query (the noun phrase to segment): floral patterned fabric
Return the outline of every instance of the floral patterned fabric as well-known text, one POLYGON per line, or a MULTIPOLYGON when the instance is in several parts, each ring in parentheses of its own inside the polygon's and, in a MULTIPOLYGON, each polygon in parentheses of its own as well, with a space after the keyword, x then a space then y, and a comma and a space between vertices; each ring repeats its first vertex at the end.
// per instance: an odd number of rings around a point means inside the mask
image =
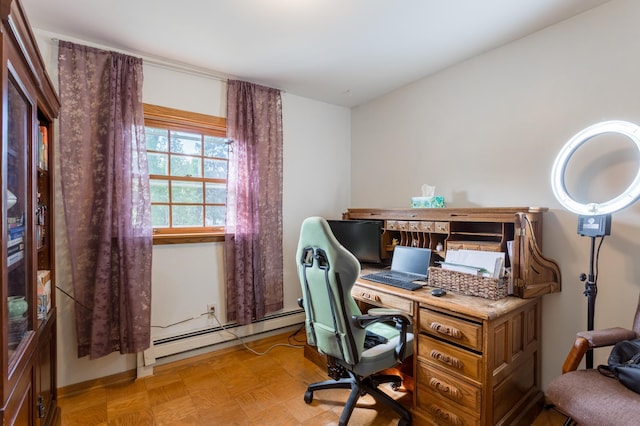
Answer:
POLYGON ((150 345, 150 319, 152 236, 150 202, 142 104, 142 59, 60 41, 58 61, 59 87, 61 106, 59 121, 60 173, 73 285, 79 356, 102 357, 115 351, 133 353, 145 350, 150 345))
POLYGON ((227 125, 228 135, 233 141, 229 164, 225 247, 227 320, 245 324, 263 318, 266 314, 283 309, 282 201, 282 154, 283 144, 281 95, 279 90, 230 79, 227 92, 227 125))

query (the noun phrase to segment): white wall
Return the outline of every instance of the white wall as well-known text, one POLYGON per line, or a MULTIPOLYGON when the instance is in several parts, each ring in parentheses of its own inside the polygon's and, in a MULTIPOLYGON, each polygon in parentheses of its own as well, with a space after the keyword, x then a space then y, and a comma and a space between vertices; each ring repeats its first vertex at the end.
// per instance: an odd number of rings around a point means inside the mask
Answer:
MULTIPOLYGON (((640 123, 640 94, 635 90, 640 72, 640 57, 634 53, 639 34, 640 5, 632 0, 615 0, 599 8, 424 79, 352 111, 284 93, 284 222, 285 306, 292 308, 299 293, 293 263, 298 227, 305 216, 316 214, 336 217, 348 207, 406 207, 412 195, 418 195, 422 183, 434 184, 452 207, 481 206, 549 206, 544 221, 544 253, 559 262, 563 278, 563 292, 543 297, 543 385, 560 372, 561 364, 576 331, 586 327, 586 301, 577 275, 588 270, 589 239, 576 235, 577 218, 563 209, 550 192, 549 173, 556 154, 569 138, 586 126, 605 119, 624 119, 640 123)), ((605 239, 600 258, 596 327, 630 325, 640 285, 640 264, 633 258, 640 248, 639 203, 613 215, 613 234, 605 239)), ((145 101, 215 115, 224 115, 224 90, 222 82, 147 65, 145 69, 145 101)), ((70 303, 58 292, 59 318, 59 386, 63 386, 135 368, 135 359, 114 354, 99 360, 76 359, 70 303)), ((156 305, 179 280, 162 277, 188 261, 195 247, 155 247, 154 260, 162 258, 165 265, 154 262, 154 320, 170 322, 176 310, 175 304, 160 307, 156 305)), ((217 261, 196 274, 203 278, 186 284, 199 285, 222 275, 217 265, 222 254, 218 244, 202 244, 198 255, 210 256, 217 261)), ((612 181, 596 195, 607 198, 607 189, 624 187, 624 177, 612 178, 610 174, 598 172, 612 181)), ((60 255, 58 265, 59 285, 68 285, 60 255)), ((204 290, 185 288, 185 298, 196 300, 204 290)), ((210 298, 223 297, 219 284, 212 281, 210 298)), ((51 50, 48 36, 40 42, 46 59, 51 50)), ((578 190, 590 195, 590 185, 578 185, 578 190)), ((50 74, 55 75, 55 56, 51 56, 50 74)), ((595 361, 603 362, 606 354, 598 353, 595 361)), ((599 185, 583 173, 589 184, 599 185)), ((203 303, 193 301, 195 311, 203 303)))
MULTIPOLYGON (((301 294, 295 270, 294 257, 300 223, 306 216, 317 215, 337 218, 350 204, 350 110, 283 92, 284 171, 283 231, 284 279, 284 312, 298 309, 297 299, 301 294)), ((204 312, 207 303, 216 303, 219 319, 225 318, 225 309, 223 279, 224 252, 222 243, 192 244, 155 246, 153 253, 152 290, 152 321, 154 338, 165 337, 214 325, 205 317, 193 318, 204 312), (162 328, 179 322, 178 325, 162 328)), ((144 102, 206 114, 226 116, 226 83, 220 79, 145 62, 143 96, 144 102)), ((118 373, 136 368, 136 356, 114 354, 95 360, 77 357, 72 302, 58 290, 58 386, 60 387, 118 373)), ((57 236, 57 271, 58 285, 67 291, 71 288, 67 258, 63 242, 65 237, 61 203, 58 199, 57 236)), ((57 66, 56 49, 52 38, 69 40, 78 43, 83 41, 36 31, 38 41, 53 81, 57 81, 57 66)))
MULTIPOLYGON (((576 235, 577 217, 562 208, 552 194, 549 175, 556 155, 569 138, 587 126, 603 120, 620 119, 640 123, 640 57, 635 53, 640 35, 640 3, 630 0, 616 0, 584 14, 425 78, 352 111, 352 204, 356 207, 391 207, 408 206, 410 197, 420 194, 421 183, 433 184, 451 207, 494 206, 545 206, 550 208, 544 219, 544 253, 558 262, 562 272, 563 292, 543 297, 543 337, 542 380, 544 386, 561 371, 561 365, 577 331, 586 328, 586 301, 578 274, 588 272, 590 239, 576 235)), ((605 238, 600 257, 595 327, 622 325, 630 327, 640 288, 640 264, 634 259, 640 251, 640 202, 613 216, 612 236, 605 238)), ((581 201, 605 201, 617 195, 629 184, 640 164, 635 148, 622 147, 623 153, 631 155, 592 154, 593 169, 581 169, 573 164, 588 159, 585 155, 572 159, 570 168, 587 183, 576 182, 576 193, 587 198, 581 201), (625 170, 632 169, 631 173, 612 173, 604 163, 621 159, 625 170), (607 179, 606 185, 599 185, 597 178, 607 179), (595 195, 592 187, 600 187, 595 195)), ((592 139, 592 153, 610 144, 607 137, 592 139)), ((608 351, 596 353, 596 362, 604 362, 608 351)))

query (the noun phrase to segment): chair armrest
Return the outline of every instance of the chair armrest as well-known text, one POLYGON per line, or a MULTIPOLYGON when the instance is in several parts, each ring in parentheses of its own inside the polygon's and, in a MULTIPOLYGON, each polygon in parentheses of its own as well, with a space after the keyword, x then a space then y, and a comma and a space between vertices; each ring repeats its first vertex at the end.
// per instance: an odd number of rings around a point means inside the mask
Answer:
POLYGON ((379 322, 392 322, 396 323, 396 328, 400 329, 397 323, 403 323, 407 326, 411 324, 411 319, 400 310, 391 308, 372 308, 366 314, 358 316, 351 317, 358 327, 365 328, 371 324, 379 322))
POLYGON ((401 311, 396 309, 384 308, 371 308, 366 315, 354 316, 352 318, 353 322, 359 327, 363 329, 374 323, 383 322, 394 322, 396 327, 400 332, 399 341, 395 351, 395 356, 398 361, 403 361, 406 347, 406 338, 408 327, 411 323, 411 319, 401 311))
POLYGON ((367 311, 368 316, 369 315, 376 316, 400 316, 410 322, 410 318, 404 314, 403 313, 403 312, 397 309, 391 308, 372 308, 367 311))
POLYGON ((636 338, 636 332, 620 327, 614 327, 612 328, 604 329, 600 330, 584 331, 577 333, 577 337, 583 338, 587 340, 591 348, 594 348, 613 345, 618 342, 625 340, 628 340, 636 338))
POLYGON ((608 328, 608 329, 585 331, 577 333, 576 339, 565 360, 562 370, 563 374, 577 369, 585 353, 591 349, 601 347, 611 346, 620 341, 636 338, 636 333, 630 330, 619 327, 608 328))

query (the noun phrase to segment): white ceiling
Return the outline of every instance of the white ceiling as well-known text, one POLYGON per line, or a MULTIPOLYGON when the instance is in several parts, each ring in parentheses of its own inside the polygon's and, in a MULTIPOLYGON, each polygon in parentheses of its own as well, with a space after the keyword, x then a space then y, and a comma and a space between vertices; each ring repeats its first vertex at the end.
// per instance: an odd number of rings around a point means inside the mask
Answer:
POLYGON ((610 0, 180 0, 22 0, 33 28, 142 56, 201 69, 218 76, 235 78, 282 89, 290 93, 338 105, 355 106, 466 59, 522 37, 602 4, 610 0))

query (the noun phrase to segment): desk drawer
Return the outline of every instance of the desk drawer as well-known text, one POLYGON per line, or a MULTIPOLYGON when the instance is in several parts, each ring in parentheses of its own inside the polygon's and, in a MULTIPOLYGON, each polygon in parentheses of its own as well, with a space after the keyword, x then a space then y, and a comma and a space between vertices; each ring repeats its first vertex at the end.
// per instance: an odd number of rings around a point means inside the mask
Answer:
POLYGON ((356 284, 352 289, 351 293, 354 298, 380 307, 395 308, 413 317, 413 303, 411 300, 365 287, 356 284))
POLYGON ((471 379, 481 381, 482 363, 482 356, 434 339, 420 333, 419 337, 418 354, 420 359, 426 362, 437 366, 471 379))
POLYGON ((419 326, 420 324, 420 331, 464 346, 477 351, 482 351, 482 324, 475 323, 446 315, 423 308, 420 311, 419 326))
POLYGON ((457 406, 446 403, 446 401, 427 401, 420 407, 415 410, 414 415, 413 424, 420 425, 447 426, 481 426, 481 421, 480 417, 461 410, 457 406))
POLYGON ((406 221, 388 220, 386 223, 386 228, 389 230, 404 231, 408 231, 409 229, 409 223, 410 222, 406 221))
POLYGON ((449 233, 450 229, 450 223, 448 222, 435 222, 434 225, 434 232, 438 233, 447 234, 449 233))
POLYGON ((481 409, 481 388, 443 372, 422 362, 418 362, 418 377, 417 382, 419 385, 418 407, 428 408, 431 402, 443 401, 453 404, 457 407, 463 407, 475 416, 478 417, 481 409))

